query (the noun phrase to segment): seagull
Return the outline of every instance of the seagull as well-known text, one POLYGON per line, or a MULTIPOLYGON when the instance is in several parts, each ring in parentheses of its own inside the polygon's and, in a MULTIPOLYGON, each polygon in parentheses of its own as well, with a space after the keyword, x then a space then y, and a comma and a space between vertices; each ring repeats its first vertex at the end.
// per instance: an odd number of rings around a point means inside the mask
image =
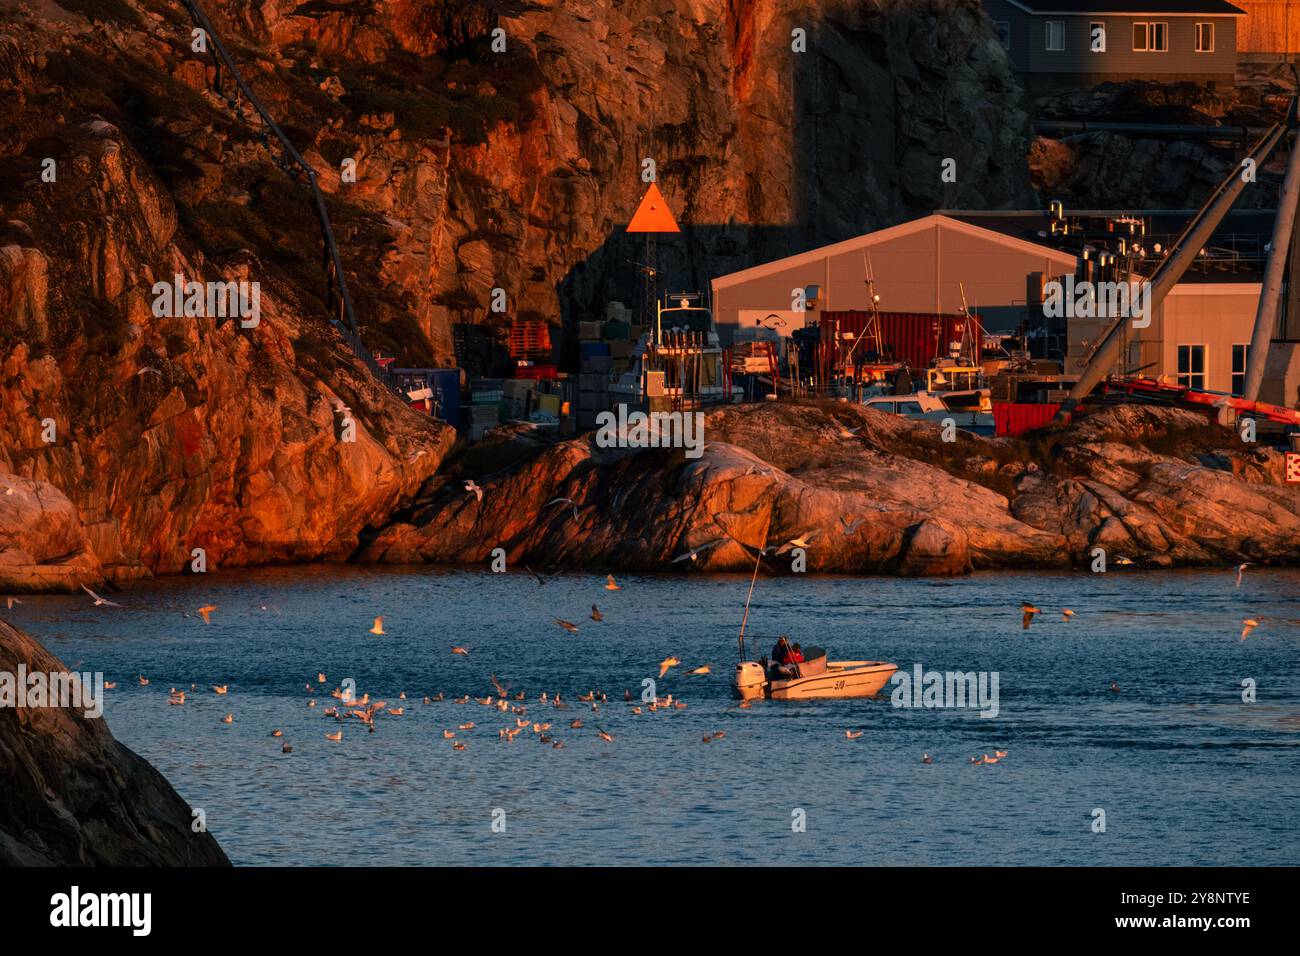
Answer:
POLYGON ((342 740, 343 734, 342 729, 325 735, 326 739, 331 741, 338 742, 342 740))
POLYGON ((221 722, 228 724, 232 724, 234 719, 233 717, 233 713, 229 713, 221 718, 221 722))
POLYGON ((688 548, 688 550, 671 559, 671 563, 675 563, 686 560, 689 560, 694 563, 705 552, 723 543, 724 539, 719 538, 710 541, 693 548, 688 548))
POLYGON ((845 738, 852 740, 862 737, 864 732, 861 731, 845 730, 845 738))
POLYGON ((1112 693, 1120 693, 1120 688, 1117 682, 1113 680, 1109 688, 1112 693))
POLYGON ((983 754, 983 764, 994 764, 998 762, 1001 758, 995 757, 991 757, 987 754, 983 754))
POLYGON ((1260 623, 1254 619, 1245 619, 1242 623, 1243 627, 1241 633, 1241 640, 1244 641, 1247 637, 1260 623))
POLYGON ((1008 752, 1003 750, 995 750, 995 756, 1000 759, 1007 756, 1008 752))
POLYGON ((478 502, 481 502, 483 497, 483 489, 472 480, 465 480, 463 483, 466 494, 473 494, 478 502))
POLYGON ((851 429, 841 427, 840 437, 847 438, 855 437, 860 430, 862 426, 859 426, 851 429))
POLYGON ((497 692, 499 697, 503 699, 507 697, 507 689, 501 685, 501 683, 496 679, 494 675, 490 675, 489 678, 494 688, 497 692))
POLYGON ((326 683, 326 675, 323 673, 318 673, 317 676, 318 683, 326 683))
POLYGON ((282 753, 288 754, 293 752, 293 747, 286 743, 282 745, 282 753))
POLYGON ((599 622, 603 620, 603 615, 595 604, 593 603, 590 617, 594 621, 599 622))
POLYGON ((796 537, 791 539, 777 549, 777 554, 782 554, 794 548, 807 549, 810 545, 811 541, 815 539, 818 533, 817 529, 802 534, 796 537))
POLYGON ((226 695, 228 692, 228 685, 217 685, 213 687, 214 692, 219 695, 226 695))
POLYGON ((1115 564, 1121 566, 1128 566, 1134 563, 1132 560, 1125 556, 1120 556, 1115 560, 1115 564))
POLYGON ((22 601, 12 596, 6 596, 7 609, 11 609, 17 604, 22 604, 22 601))
POLYGON ((160 376, 162 375, 161 371, 154 367, 144 366, 139 369, 135 374, 138 377, 150 373, 156 374, 160 376))
POLYGON ((922 755, 921 762, 924 764, 933 764, 933 759, 927 752, 922 755))
POLYGON ((1062 610, 1063 618, 1062 617, 1063 622, 1069 622, 1075 613, 1073 610, 1067 608, 1062 610))
POLYGON ((582 728, 583 724, 582 719, 575 719, 571 722, 570 727, 572 729, 578 729, 582 728))
POLYGON ((680 660, 675 657, 670 655, 661 662, 659 672, 659 677, 661 680, 669 669, 680 664, 680 660))
POLYGON ((614 739, 613 735, 610 734, 602 729, 598 729, 598 736, 603 740, 607 742, 612 742, 614 739))
POLYGON ((843 529, 843 533, 848 536, 855 534, 860 527, 865 523, 866 518, 857 518, 850 521, 846 520, 842 515, 839 519, 843 529))
POLYGON ((562 498, 551 499, 544 507, 548 508, 557 504, 566 504, 570 506, 575 522, 579 517, 578 508, 575 501, 570 498, 562 498))
POLYGON ((283 736, 283 732, 279 729, 274 729, 270 736, 275 737, 273 738, 278 738, 283 736))
POLYGON ((985 761, 980 757, 970 757, 969 762, 973 765, 980 765, 985 761))
POLYGON ((383 622, 384 618, 381 616, 377 616, 374 621, 374 623, 369 630, 370 633, 377 635, 382 635, 386 634, 383 628, 383 622))
POLYGON ((138 681, 141 686, 146 686, 149 684, 149 680, 141 675, 138 677, 138 681))
POLYGON ((1239 564, 1236 570, 1236 587, 1240 588, 1242 581, 1244 569, 1251 565, 1249 562, 1239 564))
POLYGON ((614 591, 621 590, 622 588, 616 581, 613 575, 607 575, 607 580, 604 586, 605 590, 614 591))
POLYGON ((454 655, 468 656, 469 652, 464 646, 451 646, 451 653, 454 655))
POLYGON ((208 604, 197 609, 197 613, 202 617, 205 624, 210 624, 210 616, 213 611, 217 610, 217 606, 208 604))
POLYGON ((578 633, 578 627, 574 624, 566 620, 555 618, 554 623, 560 626, 570 633, 578 633))
POLYGON ((454 742, 453 745, 453 750, 458 751, 465 751, 467 748, 465 743, 459 742, 454 742))
POLYGON ((94 599, 94 607, 102 606, 121 607, 121 605, 103 598, 87 587, 83 583, 82 589, 94 599))
POLYGON ((1026 630, 1029 628, 1035 614, 1041 613, 1039 609, 1027 602, 1022 602, 1022 610, 1023 614, 1022 621, 1022 629, 1026 630))
MULTIPOLYGON (((539 586, 545 585, 547 579, 526 564, 523 565, 524 569, 534 576, 539 586)), ((546 577, 552 577, 559 573, 557 570, 546 577)))
POLYGON ((689 675, 705 675, 710 673, 711 665, 706 664, 686 672, 689 675))

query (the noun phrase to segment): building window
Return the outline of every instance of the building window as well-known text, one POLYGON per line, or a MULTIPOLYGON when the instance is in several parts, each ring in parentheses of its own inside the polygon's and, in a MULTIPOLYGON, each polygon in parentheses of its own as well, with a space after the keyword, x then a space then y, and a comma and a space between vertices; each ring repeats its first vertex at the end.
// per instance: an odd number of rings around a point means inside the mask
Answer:
POLYGON ((1011 48, 1011 27, 1009 21, 995 21, 994 25, 996 34, 1000 43, 1004 49, 1009 51, 1011 48))
POLYGON ((1241 396, 1244 392, 1248 348, 1247 344, 1233 344, 1232 349, 1232 395, 1241 396))
POLYGON ((1195 48, 1196 52, 1214 52, 1215 46, 1215 33, 1214 29, 1215 25, 1213 22, 1198 22, 1196 25, 1196 44, 1195 48))
POLYGON ((1133 27, 1133 50, 1137 52, 1168 52, 1168 22, 1134 22, 1133 27))
POLYGON ((1106 53, 1106 27, 1104 22, 1091 22, 1089 29, 1089 43, 1090 51, 1094 53, 1106 53))
POLYGON ((1045 50, 1050 51, 1064 51, 1064 21, 1058 20, 1047 20, 1045 24, 1045 50))
POLYGON ((1204 390, 1206 381, 1205 359, 1206 345, 1179 345, 1177 351, 1178 373, 1178 384, 1182 387, 1204 390))

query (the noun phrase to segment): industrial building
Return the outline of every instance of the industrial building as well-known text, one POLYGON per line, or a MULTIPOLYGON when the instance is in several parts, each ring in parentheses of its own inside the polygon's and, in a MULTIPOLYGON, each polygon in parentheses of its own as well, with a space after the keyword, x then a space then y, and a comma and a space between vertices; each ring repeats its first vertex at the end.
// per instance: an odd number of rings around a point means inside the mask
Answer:
MULTIPOLYGON (((1022 334, 1036 356, 1061 362, 1066 375, 1080 373, 1109 319, 1046 316, 1043 297, 1049 282, 1060 281, 1108 257, 1118 277, 1149 277, 1194 214, 1190 211, 1055 211, 1011 212, 946 211, 724 276, 712 282, 713 310, 724 345, 790 334, 831 312, 866 311, 973 315, 984 333, 1022 334)), ((1241 395, 1274 212, 1246 210, 1229 212, 1145 328, 1125 328, 1123 353, 1110 372, 1150 377, 1205 390, 1241 395)), ((1260 400, 1294 408, 1300 401, 1300 308, 1282 312, 1271 348, 1260 400)))

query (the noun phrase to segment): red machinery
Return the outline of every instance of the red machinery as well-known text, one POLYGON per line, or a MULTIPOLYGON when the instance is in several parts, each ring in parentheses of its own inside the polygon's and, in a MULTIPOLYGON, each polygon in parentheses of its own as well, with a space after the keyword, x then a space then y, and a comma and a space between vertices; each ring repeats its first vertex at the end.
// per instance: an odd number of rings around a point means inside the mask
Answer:
POLYGON ((1262 402, 1254 402, 1222 393, 1197 390, 1183 386, 1168 384, 1155 379, 1140 378, 1111 378, 1106 380, 1102 387, 1103 393, 1117 392, 1166 404, 1178 404, 1210 411, 1225 406, 1236 411, 1238 415, 1247 415, 1255 418, 1292 426, 1300 427, 1300 411, 1262 402))

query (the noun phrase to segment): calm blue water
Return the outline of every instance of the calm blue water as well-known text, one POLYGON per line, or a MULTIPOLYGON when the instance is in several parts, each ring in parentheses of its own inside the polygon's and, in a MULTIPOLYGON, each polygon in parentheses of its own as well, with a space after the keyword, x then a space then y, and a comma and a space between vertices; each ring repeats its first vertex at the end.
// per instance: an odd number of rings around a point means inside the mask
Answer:
POLYGON ((626 576, 623 591, 607 592, 601 575, 559 575, 541 587, 527 574, 330 566, 217 573, 130 586, 118 598, 124 609, 94 609, 84 597, 34 597, 7 614, 71 665, 103 671, 120 686, 107 694, 106 716, 115 735, 157 766, 193 806, 205 808, 209 829, 238 864, 1257 864, 1300 864, 1300 572, 1250 569, 1239 591, 1230 571, 978 575, 958 580, 822 577, 760 579, 750 629, 827 645, 833 658, 872 658, 940 670, 1000 672, 1000 715, 990 721, 973 710, 901 710, 884 700, 736 706, 728 689, 747 577, 626 576), (563 750, 539 743, 530 729, 509 744, 496 735, 515 718, 472 702, 421 704, 423 694, 487 695, 490 672, 529 695, 528 717, 550 722, 563 750), (349 718, 342 743, 327 742, 329 690, 346 678, 390 705, 405 690, 406 716, 381 718, 373 736, 349 718), (621 700, 671 652, 691 666, 714 664, 708 677, 670 673, 658 687, 687 701, 688 709, 633 715, 621 700), (470 720, 466 752, 455 752, 441 732, 470 720), (599 714, 573 699, 594 687, 610 695, 599 714), (996 766, 969 766, 968 757, 999 748, 1011 754, 996 766), (1020 627, 1022 598, 1045 610, 1027 634, 1020 627), (209 602, 219 606, 210 626, 181 614, 209 602), (167 690, 200 686, 183 708, 167 705, 167 690), (569 698, 566 712, 536 702, 542 690, 569 698), (315 710, 306 705, 318 670, 328 675, 315 710), (1242 679, 1257 681, 1258 702, 1241 702, 1242 679), (1245 643, 1237 638, 1245 616, 1263 624, 1245 643), (1091 832, 1093 808, 1106 810, 1106 833, 1091 832), (505 809, 506 832, 491 832, 493 808, 505 809), (557 615, 581 625, 575 637, 551 623, 557 615), (385 616, 386 637, 366 632, 377 613, 385 616), (806 833, 791 832, 794 809, 806 812, 806 833), (606 613, 603 624, 588 619, 593 601, 606 613), (1062 606, 1078 612, 1072 623, 1059 623, 1062 606), (284 756, 274 727, 296 748, 284 756), (700 738, 718 729, 727 737, 705 745, 700 738), (207 689, 219 682, 232 688, 223 698, 207 689), (609 744, 595 736, 596 725, 616 736, 609 744), (465 644, 470 657, 452 656, 451 644, 465 644))

